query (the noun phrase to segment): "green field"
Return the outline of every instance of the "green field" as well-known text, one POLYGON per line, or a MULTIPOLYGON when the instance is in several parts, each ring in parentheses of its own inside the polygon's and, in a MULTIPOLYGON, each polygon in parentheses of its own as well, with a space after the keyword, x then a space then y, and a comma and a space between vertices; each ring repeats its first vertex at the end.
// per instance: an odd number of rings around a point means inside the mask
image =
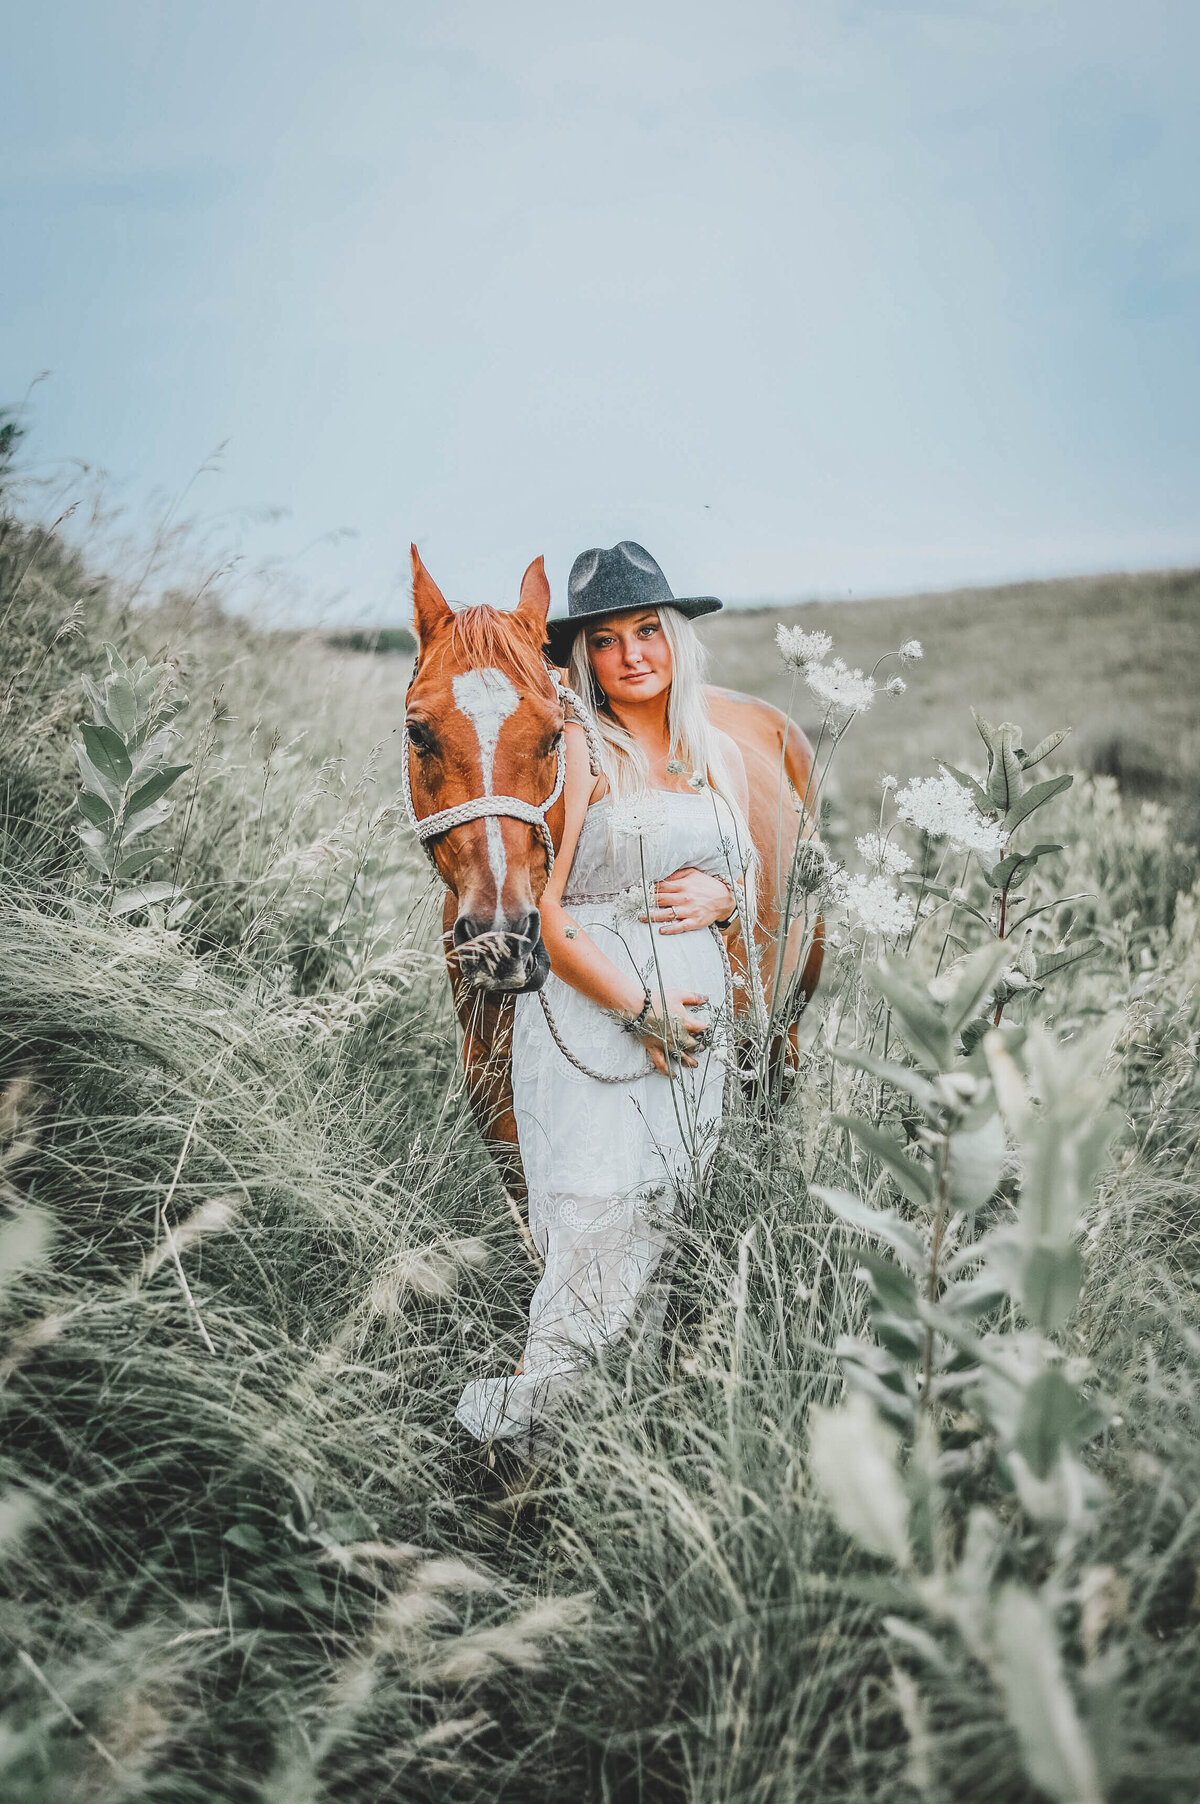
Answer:
MULTIPOLYGON (((879 773, 920 774, 937 753, 985 774, 968 704, 1038 735, 1070 722, 1078 731, 1034 776, 1081 775, 1020 833, 1057 845, 1020 884, 1035 917, 1019 965, 979 977, 998 919, 986 871, 904 826, 895 833, 919 867, 913 932, 887 948, 819 891, 836 936, 789 1100, 738 1102, 712 1184, 684 1224, 669 1331, 658 1354, 618 1346, 586 1379, 553 1447, 532 1468, 483 1458, 452 1422, 461 1385, 516 1360, 534 1274, 465 1108, 436 930, 441 904, 397 805, 405 658, 331 650, 318 635, 267 634, 186 592, 140 607, 58 540, 0 507, 0 1410, 0 1795, 7 1804, 450 1804, 904 1804, 1138 1804, 1192 1799, 1200 1753, 1200 1176, 1197 1172, 1200 872, 1183 802, 1193 764, 1197 578, 1176 574, 802 609, 863 666, 914 634, 926 655, 844 735, 831 775, 841 845, 877 811, 879 773), (177 893, 121 912, 120 883, 85 862, 76 742, 110 760, 117 803, 86 802, 106 846, 137 813, 120 748, 185 693, 137 881, 177 893), (156 668, 136 707, 103 647, 156 668), (110 685, 113 719, 100 738, 82 678, 110 685), (908 988, 876 975, 885 950, 908 988)), ((789 702, 766 611, 711 622, 715 677, 789 702)))
MULTIPOLYGON (((857 817, 884 770, 904 778, 933 771, 934 756, 960 763, 977 756, 979 745, 969 706, 993 721, 1013 720, 1035 739, 1061 724, 1073 728, 1072 762, 1116 775, 1137 792, 1182 796, 1200 780, 1200 719, 1192 673, 1200 668, 1200 570, 1080 578, 880 600, 810 603, 797 607, 728 611, 702 624, 715 679, 759 694, 792 711, 810 731, 816 723, 802 681, 794 688, 774 649, 777 622, 826 630, 846 663, 867 669, 909 637, 921 640, 925 659, 903 673, 909 687, 903 698, 880 698, 839 751, 834 788, 841 803, 857 817)), ((881 679, 900 669, 891 659, 880 668, 881 679)))

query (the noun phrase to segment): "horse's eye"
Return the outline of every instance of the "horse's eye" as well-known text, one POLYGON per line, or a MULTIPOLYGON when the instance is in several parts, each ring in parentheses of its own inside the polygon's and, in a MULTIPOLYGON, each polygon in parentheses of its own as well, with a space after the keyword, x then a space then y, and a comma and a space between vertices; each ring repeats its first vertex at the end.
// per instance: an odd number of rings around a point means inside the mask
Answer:
POLYGON ((410 743, 418 753, 426 753, 432 750, 434 745, 433 737, 428 727, 422 721, 411 719, 406 722, 407 734, 410 743))

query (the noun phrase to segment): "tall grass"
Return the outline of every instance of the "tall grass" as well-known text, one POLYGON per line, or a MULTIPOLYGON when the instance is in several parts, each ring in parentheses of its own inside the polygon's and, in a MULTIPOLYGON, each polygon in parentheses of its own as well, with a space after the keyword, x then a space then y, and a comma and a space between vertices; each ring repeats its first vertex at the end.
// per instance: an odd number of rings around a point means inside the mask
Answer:
MULTIPOLYGON (((6 1220, 0 1245, 0 1553, 4 1566, 0 1795, 15 1800, 668 1800, 1027 1799, 1039 1795, 1009 1699, 970 1653, 930 1655, 915 1680, 887 1625, 908 1608, 907 1578, 846 1535, 809 1473, 809 1412, 838 1404, 843 1337, 870 1337, 858 1238, 809 1193, 812 1183, 865 1195, 873 1179, 833 1114, 885 1109, 877 1087, 832 1056, 871 1020, 861 939, 847 931, 808 1029, 800 1084, 776 1117, 735 1114, 710 1192, 685 1227, 662 1359, 609 1355, 573 1399, 558 1446, 534 1467, 487 1462, 452 1423, 461 1384, 518 1357, 533 1276, 465 1106, 437 937, 441 907, 395 809, 402 696, 391 663, 272 637, 181 596, 137 609, 63 547, 9 515, 0 527, 0 852, 0 1136, 6 1220), (86 712, 80 674, 104 677, 103 646, 172 663, 191 706, 180 716, 178 800, 147 878, 174 882, 188 903, 114 918, 79 846, 72 741, 86 712)), ((1200 1656, 1200 1340, 1197 1336, 1197 862, 1163 815, 1102 779, 1057 797, 1047 884, 1073 900, 1051 914, 1056 934, 1095 936, 1102 950, 1049 980, 1035 1007, 1068 1040, 1109 1019, 1121 1126, 1085 1223, 1085 1284, 1066 1348, 1108 1413, 1085 1459, 1105 1485, 1058 1629, 1063 1663, 1113 1799, 1191 1796, 1200 1656)), ((1039 1584, 1043 1559, 986 1449, 964 1431, 963 1496, 997 1512, 1011 1576, 1039 1584)))

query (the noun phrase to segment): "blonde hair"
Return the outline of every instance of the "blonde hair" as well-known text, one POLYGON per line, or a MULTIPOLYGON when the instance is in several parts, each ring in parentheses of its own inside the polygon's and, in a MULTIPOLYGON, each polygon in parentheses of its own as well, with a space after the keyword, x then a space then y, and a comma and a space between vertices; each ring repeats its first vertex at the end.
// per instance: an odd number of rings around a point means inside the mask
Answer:
MULTIPOLYGON (((663 606, 657 615, 672 655, 672 675, 667 704, 668 760, 703 774, 710 788, 726 802, 734 818, 736 846, 730 850, 731 875, 744 875, 748 918, 755 920, 757 859, 747 820, 732 783, 718 732, 710 718, 703 690, 708 655, 690 620, 673 607, 663 606)), ((601 768, 614 798, 643 795, 650 789, 650 762, 641 744, 621 726, 607 705, 590 660, 586 635, 596 622, 576 633, 570 652, 568 681, 587 707, 599 739, 601 768)))

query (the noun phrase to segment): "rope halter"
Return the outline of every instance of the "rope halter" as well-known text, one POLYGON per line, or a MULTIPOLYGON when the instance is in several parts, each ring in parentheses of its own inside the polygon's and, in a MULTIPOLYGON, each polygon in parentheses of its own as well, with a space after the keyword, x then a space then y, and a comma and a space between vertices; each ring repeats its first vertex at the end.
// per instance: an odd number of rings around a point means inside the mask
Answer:
MULTIPOLYGON (((540 805, 512 796, 484 794, 422 817, 417 816, 412 794, 411 773, 412 745, 408 743, 402 765, 404 803, 410 824, 436 871, 431 842, 459 825, 488 816, 514 818, 539 829, 545 846, 548 876, 554 865, 555 849, 546 816, 562 794, 566 773, 565 732, 558 740, 556 776, 551 792, 540 805)), ((594 775, 600 771, 599 741, 580 696, 550 671, 557 698, 566 713, 569 709, 583 727, 587 738, 590 766, 594 775)))

